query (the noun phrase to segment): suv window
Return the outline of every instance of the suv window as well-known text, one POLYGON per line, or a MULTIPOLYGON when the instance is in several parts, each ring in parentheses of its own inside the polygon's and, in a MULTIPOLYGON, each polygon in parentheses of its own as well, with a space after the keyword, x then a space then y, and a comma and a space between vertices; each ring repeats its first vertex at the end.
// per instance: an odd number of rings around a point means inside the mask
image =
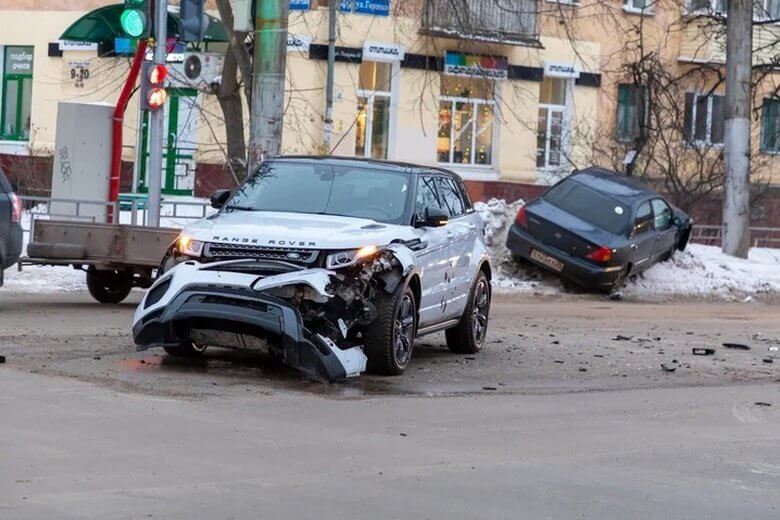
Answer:
POLYGON ((444 177, 437 177, 437 186, 440 196, 450 217, 462 215, 465 211, 460 195, 459 190, 452 180, 444 177))
POLYGON ((652 206, 655 217, 654 216, 655 228, 657 230, 663 230, 667 229, 671 226, 673 217, 671 209, 667 203, 661 199, 654 199, 652 202, 652 206))
POLYGON ((418 179, 418 184, 415 205, 415 213, 419 219, 424 218, 424 211, 426 207, 431 207, 441 209, 446 212, 448 210, 441 204, 435 182, 434 177, 426 176, 420 176, 418 179))
POLYGON ((460 191, 461 197, 463 201, 466 211, 469 211, 473 209, 473 205, 467 191, 466 187, 462 181, 458 180, 456 183, 460 191))
POLYGON ((650 202, 643 202, 640 206, 637 212, 634 224, 633 236, 637 236, 652 230, 654 221, 650 202))

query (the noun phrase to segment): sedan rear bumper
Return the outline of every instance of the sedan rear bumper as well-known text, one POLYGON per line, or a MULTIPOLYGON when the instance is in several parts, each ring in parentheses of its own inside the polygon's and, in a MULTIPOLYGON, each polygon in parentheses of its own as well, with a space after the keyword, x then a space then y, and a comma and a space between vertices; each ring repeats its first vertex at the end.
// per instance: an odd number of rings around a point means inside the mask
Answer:
POLYGON ((574 257, 564 252, 543 243, 531 236, 528 232, 516 225, 512 225, 508 233, 507 242, 507 247, 513 255, 521 257, 585 288, 595 290, 605 290, 610 288, 621 275, 624 266, 600 267, 580 258, 574 257), (531 257, 531 253, 534 249, 563 263, 563 269, 559 272, 531 257))

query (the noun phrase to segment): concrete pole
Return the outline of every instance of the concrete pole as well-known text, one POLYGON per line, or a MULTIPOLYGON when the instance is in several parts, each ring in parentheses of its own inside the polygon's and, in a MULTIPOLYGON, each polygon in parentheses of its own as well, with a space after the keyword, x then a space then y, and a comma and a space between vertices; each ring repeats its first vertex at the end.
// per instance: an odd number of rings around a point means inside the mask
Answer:
POLYGON ((252 172, 263 160, 280 154, 283 122, 286 56, 289 5, 289 1, 271 0, 256 0, 254 46, 254 59, 252 75, 252 95, 250 111, 249 168, 248 173, 252 172))
POLYGON ((750 185, 749 177, 750 169, 750 129, 752 46, 752 17, 753 13, 751 0, 729 0, 727 16, 726 95, 724 147, 724 174, 722 240, 722 250, 726 254, 747 259, 749 245, 750 185))
MULTIPOLYGON (((146 225, 156 227, 160 226, 160 216, 162 173, 162 150, 164 131, 164 115, 165 105, 156 110, 150 111, 149 137, 149 160, 147 172, 148 196, 148 217, 146 225)), ((154 63, 166 65, 167 31, 167 0, 155 0, 155 20, 154 27, 155 31, 154 38, 155 42, 153 58, 154 63)), ((145 77, 140 79, 145 82, 145 77)))
POLYGON ((337 1, 331 0, 329 3, 328 28, 328 45, 327 66, 326 89, 326 105, 324 127, 324 136, 325 154, 330 155, 332 147, 333 122, 334 82, 335 51, 336 31, 337 1))

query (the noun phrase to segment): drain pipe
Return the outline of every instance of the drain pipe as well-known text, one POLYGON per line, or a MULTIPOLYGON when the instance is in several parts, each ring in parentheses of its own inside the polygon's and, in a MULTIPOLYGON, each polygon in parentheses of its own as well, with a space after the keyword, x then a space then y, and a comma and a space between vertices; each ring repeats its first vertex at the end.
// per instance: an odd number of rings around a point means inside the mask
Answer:
MULTIPOLYGON (((139 40, 129 73, 116 104, 113 114, 112 132, 111 167, 110 172, 108 201, 112 203, 117 202, 119 193, 123 137, 123 121, 125 112, 139 74, 140 67, 145 55, 147 44, 146 40, 139 40)), ((107 207, 107 222, 114 223, 119 220, 119 215, 114 215, 114 203, 107 207)))

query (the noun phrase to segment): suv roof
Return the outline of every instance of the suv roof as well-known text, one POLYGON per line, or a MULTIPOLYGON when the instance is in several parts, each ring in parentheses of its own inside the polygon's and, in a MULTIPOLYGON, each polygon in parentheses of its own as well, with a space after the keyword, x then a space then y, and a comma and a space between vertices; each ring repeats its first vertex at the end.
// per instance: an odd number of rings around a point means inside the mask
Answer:
POLYGON ((271 162, 323 162, 335 165, 352 166, 364 165, 368 164, 373 168, 377 168, 397 170, 401 169, 409 173, 438 173, 448 175, 460 179, 456 173, 446 169, 399 161, 383 160, 368 158, 333 156, 290 155, 289 155, 284 156, 279 156, 268 160, 271 162))

